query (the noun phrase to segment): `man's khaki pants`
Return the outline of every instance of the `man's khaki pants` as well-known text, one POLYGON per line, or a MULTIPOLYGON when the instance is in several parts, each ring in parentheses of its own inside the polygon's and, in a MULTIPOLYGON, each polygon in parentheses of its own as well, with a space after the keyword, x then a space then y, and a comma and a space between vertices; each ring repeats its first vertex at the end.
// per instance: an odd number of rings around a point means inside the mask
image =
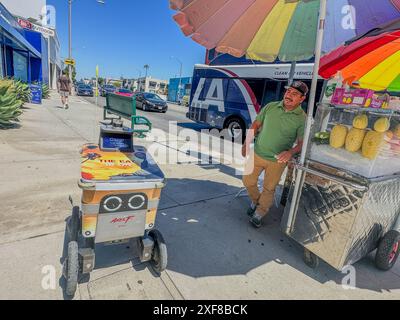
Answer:
POLYGON ((262 217, 266 215, 272 206, 274 199, 275 190, 287 165, 288 164, 275 162, 263 159, 257 155, 253 150, 246 164, 243 179, 244 185, 247 189, 249 196, 253 203, 258 204, 257 213, 262 217), (263 189, 261 194, 258 187, 258 181, 260 174, 265 170, 263 189))

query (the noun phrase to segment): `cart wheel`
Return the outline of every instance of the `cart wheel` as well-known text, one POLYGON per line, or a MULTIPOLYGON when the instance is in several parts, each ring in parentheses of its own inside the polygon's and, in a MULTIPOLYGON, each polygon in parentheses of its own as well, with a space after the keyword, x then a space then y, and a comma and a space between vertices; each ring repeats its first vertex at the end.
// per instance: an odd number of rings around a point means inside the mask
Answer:
POLYGON ((78 206, 74 206, 76 207, 73 207, 72 214, 68 221, 68 229, 69 233, 70 241, 78 241, 78 237, 80 225, 80 209, 78 206))
POLYGON ((386 271, 390 270, 396 262, 400 252, 400 232, 393 230, 391 230, 382 238, 380 242, 376 253, 375 260, 376 267, 381 270, 386 271))
POLYGON ((66 284, 66 294, 71 297, 74 296, 77 288, 79 271, 78 243, 75 241, 71 241, 68 245, 68 256, 64 263, 65 270, 66 284))
POLYGON ((308 250, 309 249, 304 248, 304 252, 303 259, 306 265, 313 269, 317 268, 319 265, 319 259, 315 254, 308 250))
POLYGON ((165 242, 161 233, 157 230, 153 230, 149 232, 149 236, 152 237, 155 243, 151 262, 153 268, 156 272, 160 273, 166 269, 167 265, 167 250, 165 242))

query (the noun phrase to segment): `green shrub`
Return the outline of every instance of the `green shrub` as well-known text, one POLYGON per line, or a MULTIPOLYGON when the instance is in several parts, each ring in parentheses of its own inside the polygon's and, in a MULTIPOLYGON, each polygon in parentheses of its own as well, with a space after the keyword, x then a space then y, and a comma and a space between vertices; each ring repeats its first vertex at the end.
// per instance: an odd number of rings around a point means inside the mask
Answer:
POLYGON ((42 84, 42 99, 48 99, 50 97, 50 93, 49 88, 46 84, 42 84))
POLYGON ((29 85, 19 80, 15 80, 14 82, 13 89, 16 95, 17 99, 18 99, 24 102, 29 102, 31 98, 31 91, 29 85))
POLYGON ((0 80, 0 128, 8 128, 13 126, 15 124, 12 122, 19 122, 18 117, 22 114, 21 107, 23 105, 23 101, 19 99, 16 93, 15 85, 14 81, 10 80, 0 80))

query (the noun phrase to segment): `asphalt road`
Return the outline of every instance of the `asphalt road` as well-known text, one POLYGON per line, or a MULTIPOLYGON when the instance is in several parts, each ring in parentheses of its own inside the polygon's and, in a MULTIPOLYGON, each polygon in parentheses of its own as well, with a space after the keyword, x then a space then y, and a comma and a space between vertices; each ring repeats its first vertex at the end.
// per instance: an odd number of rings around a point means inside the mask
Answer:
MULTIPOLYGON (((160 129, 164 131, 168 132, 169 128, 170 121, 176 121, 178 126, 178 132, 180 129, 187 128, 192 129, 198 131, 202 129, 206 129, 210 127, 204 125, 198 124, 187 118, 186 117, 187 107, 185 107, 173 104, 168 104, 169 107, 167 113, 160 113, 152 111, 143 111, 138 108, 137 113, 140 116, 144 116, 149 119, 152 123, 154 128, 160 129)), ((98 97, 98 106, 103 107, 106 103, 106 99, 103 97, 98 97)), ((78 97, 86 100, 91 103, 95 104, 95 97, 78 97)))

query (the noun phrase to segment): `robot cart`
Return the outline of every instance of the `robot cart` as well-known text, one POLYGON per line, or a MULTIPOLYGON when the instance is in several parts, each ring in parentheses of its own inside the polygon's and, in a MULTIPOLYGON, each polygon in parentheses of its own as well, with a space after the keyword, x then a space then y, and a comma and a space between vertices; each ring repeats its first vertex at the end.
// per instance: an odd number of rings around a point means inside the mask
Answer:
POLYGON ((133 145, 133 130, 122 126, 122 122, 113 120, 111 124, 101 125, 100 144, 86 144, 81 151, 81 178, 78 183, 82 191, 81 207, 75 206, 67 224, 69 239, 67 256, 64 265, 64 275, 66 279, 66 292, 68 296, 73 296, 76 290, 79 279, 81 275, 89 274, 95 268, 95 245, 100 243, 117 244, 134 238, 138 243, 140 262, 149 261, 156 272, 161 273, 167 267, 167 250, 165 242, 160 232, 154 228, 161 190, 164 186, 164 174, 144 147, 133 145))

